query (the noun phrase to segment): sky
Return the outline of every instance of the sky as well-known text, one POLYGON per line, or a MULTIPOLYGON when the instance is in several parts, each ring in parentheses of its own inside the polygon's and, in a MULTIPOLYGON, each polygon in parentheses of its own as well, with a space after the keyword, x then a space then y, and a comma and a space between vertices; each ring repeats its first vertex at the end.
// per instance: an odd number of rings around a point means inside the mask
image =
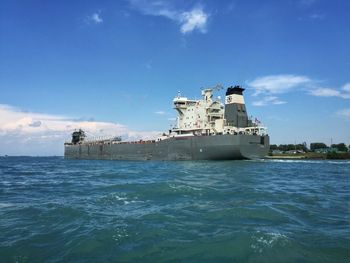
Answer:
MULTIPOLYGON (((173 125, 176 114, 171 101, 179 91, 185 97, 200 99, 200 88, 220 85, 224 86, 239 85, 246 89, 244 94, 248 113, 259 119, 268 129, 272 144, 300 143, 305 142, 350 143, 350 0, 227 0, 217 1, 181 0, 169 1, 161 0, 57 1, 35 0, 1 0, 0 5, 0 155, 63 155, 63 143, 75 128, 84 128, 90 137, 120 135, 125 139, 152 138, 162 131, 166 131, 173 125)), ((215 94, 223 98, 225 89, 215 94)))

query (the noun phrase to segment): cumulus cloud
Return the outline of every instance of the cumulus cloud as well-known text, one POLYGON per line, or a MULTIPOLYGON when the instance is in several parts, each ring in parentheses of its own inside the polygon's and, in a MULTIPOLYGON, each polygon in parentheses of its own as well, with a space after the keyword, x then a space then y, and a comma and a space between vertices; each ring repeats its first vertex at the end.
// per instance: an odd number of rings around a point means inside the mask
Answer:
POLYGON ((40 122, 42 121, 34 121, 30 124, 28 125, 31 127, 40 127, 42 123, 40 122))
POLYGON ((187 34, 196 30, 202 33, 207 33, 207 25, 209 14, 205 12, 201 6, 197 6, 190 10, 180 10, 172 6, 172 2, 159 0, 129 0, 131 6, 146 15, 161 16, 169 19, 174 21, 180 25, 180 30, 182 34, 187 34))
POLYGON ((101 17, 99 13, 95 13, 90 16, 91 21, 92 21, 97 24, 103 23, 103 19, 101 17))
POLYGON ((261 99, 262 100, 254 101, 252 104, 255 106, 259 106, 274 105, 279 105, 287 103, 286 101, 283 101, 278 98, 279 97, 273 96, 268 96, 261 99))
POLYGON ((343 91, 348 92, 350 93, 350 83, 346 83, 342 88, 343 91))
POLYGON ((297 88, 302 87, 306 85, 310 85, 313 81, 309 77, 305 76, 288 74, 281 75, 270 75, 261 77, 248 81, 247 80, 247 85, 254 91, 253 96, 260 96, 264 95, 265 97, 259 99, 253 102, 254 107, 255 106, 278 105, 287 103, 287 102, 279 99, 276 95, 283 94, 291 91, 297 88))
POLYGON ((255 91, 254 95, 258 95, 262 93, 273 94, 280 94, 288 92, 292 89, 299 87, 303 85, 311 83, 311 79, 305 76, 291 75, 270 75, 268 76, 260 77, 253 80, 247 82, 247 85, 254 89, 255 91))
POLYGON ((149 60, 145 65, 145 66, 147 70, 151 70, 153 66, 152 67, 152 63, 153 65, 152 60, 149 60))
POLYGON ((297 2, 298 6, 304 8, 308 8, 315 4, 318 1, 316 0, 298 0, 297 2))
POLYGON ((337 97, 346 99, 350 99, 350 83, 347 83, 347 84, 343 86, 341 90, 339 90, 332 88, 318 88, 311 90, 310 90, 309 94, 314 96, 323 97, 337 97))
POLYGON ((160 115, 164 115, 167 113, 164 111, 157 111, 153 113, 160 115))
POLYGON ((326 15, 318 13, 314 13, 314 14, 309 15, 309 18, 313 20, 322 20, 326 17, 324 16, 326 15))
POLYGON ((329 97, 336 97, 341 95, 339 91, 334 89, 328 88, 317 88, 315 89, 310 91, 310 94, 314 96, 329 97))
POLYGON ((345 117, 350 118, 350 108, 346 108, 348 109, 344 109, 337 112, 337 115, 345 117))
POLYGON ((94 137, 104 137, 121 136, 126 140, 151 139, 156 137, 159 133, 158 131, 144 132, 134 131, 121 124, 109 122, 87 121, 80 121, 64 116, 59 116, 39 113, 25 112, 20 109, 6 105, 0 105, 0 154, 6 154, 53 155, 63 155, 63 142, 70 139, 70 134, 76 129, 83 129, 87 134, 90 139, 94 137), (12 145, 16 145, 16 149, 9 149, 12 145))
POLYGON ((94 24, 102 24, 103 22, 103 18, 101 17, 101 13, 102 12, 98 11, 94 13, 89 15, 86 15, 83 20, 85 24, 89 25, 94 24))
POLYGON ((346 83, 341 89, 329 88, 320 86, 321 81, 316 80, 311 78, 307 76, 299 75, 286 74, 284 75, 270 75, 257 78, 246 82, 249 87, 254 90, 253 96, 266 96, 253 102, 253 106, 262 106, 283 104, 287 102, 279 99, 276 95, 283 94, 296 90, 305 92, 310 95, 314 96, 323 97, 336 97, 346 99, 350 99, 350 83, 346 83))
POLYGON ((196 29, 203 33, 206 33, 206 28, 208 16, 207 14, 202 11, 204 10, 198 9, 193 9, 192 11, 188 12, 184 12, 181 14, 181 18, 180 20, 182 24, 181 27, 181 32, 184 34, 191 32, 196 29))

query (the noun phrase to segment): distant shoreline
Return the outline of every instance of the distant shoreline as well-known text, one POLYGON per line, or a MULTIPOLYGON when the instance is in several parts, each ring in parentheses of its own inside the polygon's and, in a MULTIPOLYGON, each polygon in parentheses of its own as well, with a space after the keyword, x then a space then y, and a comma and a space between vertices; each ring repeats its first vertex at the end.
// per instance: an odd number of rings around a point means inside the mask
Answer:
POLYGON ((350 158, 350 152, 335 152, 323 153, 307 152, 309 153, 291 154, 273 154, 265 157, 266 159, 270 159, 297 160, 295 159, 300 160, 300 159, 307 160, 328 160, 332 159, 341 160, 349 160, 350 158))
POLYGON ((62 155, 46 155, 48 156, 41 155, 43 156, 39 155, 0 155, 0 158, 14 157, 18 158, 16 157, 24 157, 28 158, 26 157, 33 158, 45 158, 60 157, 64 158, 64 156, 62 155))
MULTIPOLYGON (((292 154, 288 153, 284 154, 283 153, 279 154, 271 154, 270 152, 270 155, 264 157, 263 159, 274 160, 350 160, 350 152, 336 152, 322 153, 308 152, 306 153, 300 153, 292 154)), ((0 158, 5 158, 12 157, 19 158, 23 157, 28 158, 64 158, 64 156, 62 155, 51 155, 45 156, 25 155, 0 155, 0 158)))

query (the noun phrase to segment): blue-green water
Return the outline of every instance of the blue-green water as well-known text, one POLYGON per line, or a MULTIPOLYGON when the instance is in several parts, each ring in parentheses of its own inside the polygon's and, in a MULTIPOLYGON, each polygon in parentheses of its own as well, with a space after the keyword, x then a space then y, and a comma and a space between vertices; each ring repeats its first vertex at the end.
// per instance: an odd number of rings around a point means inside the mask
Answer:
POLYGON ((72 161, 56 158, 0 157, 0 262, 350 262, 350 161, 283 161, 153 162, 89 161, 72 161))

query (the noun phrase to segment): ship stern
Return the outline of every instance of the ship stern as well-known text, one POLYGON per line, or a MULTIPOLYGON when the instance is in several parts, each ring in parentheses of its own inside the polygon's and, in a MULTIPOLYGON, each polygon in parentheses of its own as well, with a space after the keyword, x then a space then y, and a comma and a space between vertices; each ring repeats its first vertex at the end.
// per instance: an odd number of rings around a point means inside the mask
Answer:
POLYGON ((243 158, 248 159, 260 159, 265 157, 268 155, 270 148, 270 139, 268 135, 258 136, 260 135, 246 135, 241 138, 241 143, 240 152, 243 158))

